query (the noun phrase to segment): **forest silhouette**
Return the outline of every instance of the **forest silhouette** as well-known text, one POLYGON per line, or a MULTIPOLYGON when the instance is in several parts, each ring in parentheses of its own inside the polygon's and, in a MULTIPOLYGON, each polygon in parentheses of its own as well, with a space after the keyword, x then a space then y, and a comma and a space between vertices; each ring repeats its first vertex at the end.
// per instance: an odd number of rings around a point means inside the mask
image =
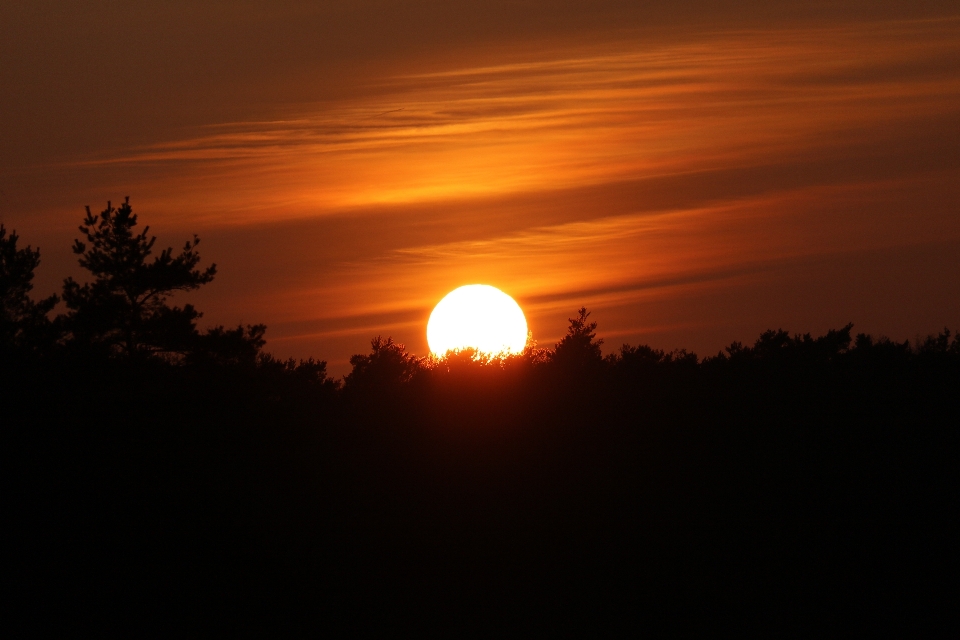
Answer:
POLYGON ((202 267, 197 238, 159 253, 127 201, 84 218, 73 250, 90 281, 65 280, 62 293, 36 301, 30 295, 41 254, 0 225, 0 382, 3 418, 7 581, 16 587, 14 628, 93 630, 317 630, 345 624, 357 634, 376 629, 455 635, 604 633, 663 628, 672 636, 724 629, 791 636, 876 630, 938 633, 955 616, 960 364, 960 336, 947 331, 910 343, 853 333, 852 323, 818 337, 771 329, 749 346, 736 342, 714 356, 625 345, 604 357, 591 313, 581 307, 558 344, 500 358, 466 350, 422 359, 388 337, 377 336, 341 381, 328 376, 324 360, 280 360, 265 352, 265 325, 198 329, 202 314, 191 305, 172 306, 172 297, 212 282, 217 266, 202 267), (50 317, 61 300, 67 311, 50 317))

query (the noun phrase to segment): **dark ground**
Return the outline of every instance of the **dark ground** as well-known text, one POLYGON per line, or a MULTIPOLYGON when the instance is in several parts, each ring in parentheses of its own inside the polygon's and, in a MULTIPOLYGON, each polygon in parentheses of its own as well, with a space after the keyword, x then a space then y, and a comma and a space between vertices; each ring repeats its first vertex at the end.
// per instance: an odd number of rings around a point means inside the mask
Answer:
POLYGON ((820 352, 797 343, 768 354, 759 343, 753 350, 703 362, 641 358, 584 367, 521 363, 507 368, 468 366, 342 389, 255 369, 175 366, 58 356, 40 361, 7 358, 2 369, 5 583, 15 592, 5 624, 18 638, 51 627, 76 633, 262 632, 408 635, 413 629, 441 636, 620 635, 626 629, 658 636, 702 636, 720 631, 779 637, 851 636, 857 633, 956 638, 958 601, 958 454, 960 447, 960 353, 862 342, 854 348, 820 352))

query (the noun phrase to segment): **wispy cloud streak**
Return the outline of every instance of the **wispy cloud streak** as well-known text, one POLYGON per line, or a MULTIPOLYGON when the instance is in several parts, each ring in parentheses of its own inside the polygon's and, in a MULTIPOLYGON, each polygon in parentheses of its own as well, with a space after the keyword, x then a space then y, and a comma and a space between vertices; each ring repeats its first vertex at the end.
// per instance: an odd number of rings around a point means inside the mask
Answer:
POLYGON ((825 154, 868 129, 897 126, 905 120, 955 111, 960 93, 957 46, 960 21, 943 20, 770 32, 761 31, 704 35, 699 41, 668 46, 625 41, 573 57, 400 76, 381 82, 364 100, 299 108, 291 119, 218 125, 187 139, 153 145, 94 162, 151 165, 187 164, 198 169, 192 186, 188 177, 182 188, 207 191, 212 177, 220 188, 218 198, 206 197, 210 209, 233 211, 235 221, 260 220, 268 208, 276 218, 306 216, 376 203, 421 202, 595 184, 645 176, 769 162, 771 158, 823 147, 825 154))
MULTIPOLYGON (((672 42, 618 33, 603 43, 570 51, 550 42, 534 57, 425 73, 415 68, 368 85, 353 98, 277 108, 273 119, 210 125, 182 137, 78 162, 76 170, 120 176, 131 194, 149 203, 154 226, 204 227, 205 236, 248 234, 262 244, 262 254, 248 265, 251 240, 218 249, 223 271, 211 320, 231 322, 234 311, 268 323, 282 353, 306 355, 327 341, 354 352, 364 344, 355 337, 375 325, 415 333, 397 337, 425 350, 421 326, 435 300, 460 283, 485 282, 505 287, 527 307, 535 330, 551 337, 571 310, 583 302, 611 310, 628 307, 616 331, 640 337, 650 328, 703 326, 707 321, 691 312, 645 315, 632 306, 654 299, 667 308, 671 296, 691 295, 765 277, 783 265, 804 263, 812 282, 834 277, 817 257, 869 254, 881 272, 880 251, 960 240, 955 203, 960 200, 960 18, 701 34, 672 42)), ((745 306, 761 289, 740 288, 734 306, 745 306)), ((736 315, 718 302, 716 317, 736 315)), ((322 355, 345 362, 344 352, 322 355)))

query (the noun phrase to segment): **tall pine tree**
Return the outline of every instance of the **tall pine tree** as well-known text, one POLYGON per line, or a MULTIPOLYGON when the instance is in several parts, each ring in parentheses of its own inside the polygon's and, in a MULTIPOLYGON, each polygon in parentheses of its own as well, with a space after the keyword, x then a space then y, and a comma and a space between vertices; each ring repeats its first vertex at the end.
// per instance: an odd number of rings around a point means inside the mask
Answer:
POLYGON ((173 354, 187 352, 197 339, 195 321, 202 315, 189 304, 179 307, 169 305, 166 300, 172 293, 192 291, 212 281, 216 273, 216 264, 199 270, 200 257, 196 250, 199 240, 195 235, 177 255, 170 247, 153 256, 155 237, 148 237, 149 226, 137 233, 137 215, 133 213, 128 197, 118 209, 109 204, 105 210, 95 216, 87 206, 85 222, 79 228, 86 240, 76 239, 73 248, 81 266, 93 275, 93 281, 82 285, 70 278, 65 279, 63 297, 70 312, 62 320, 73 341, 102 347, 130 358, 152 354, 173 354))

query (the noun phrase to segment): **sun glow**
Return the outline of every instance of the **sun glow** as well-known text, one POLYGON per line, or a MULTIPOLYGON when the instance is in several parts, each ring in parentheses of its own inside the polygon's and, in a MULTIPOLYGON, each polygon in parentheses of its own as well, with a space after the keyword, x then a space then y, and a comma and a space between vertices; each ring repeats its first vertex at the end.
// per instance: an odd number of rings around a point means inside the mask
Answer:
POLYGON ((460 287, 446 295, 434 308, 427 325, 427 340, 432 353, 442 356, 450 350, 472 348, 485 354, 518 353, 525 348, 527 337, 527 324, 521 308, 510 296, 489 285, 475 284, 460 287))

